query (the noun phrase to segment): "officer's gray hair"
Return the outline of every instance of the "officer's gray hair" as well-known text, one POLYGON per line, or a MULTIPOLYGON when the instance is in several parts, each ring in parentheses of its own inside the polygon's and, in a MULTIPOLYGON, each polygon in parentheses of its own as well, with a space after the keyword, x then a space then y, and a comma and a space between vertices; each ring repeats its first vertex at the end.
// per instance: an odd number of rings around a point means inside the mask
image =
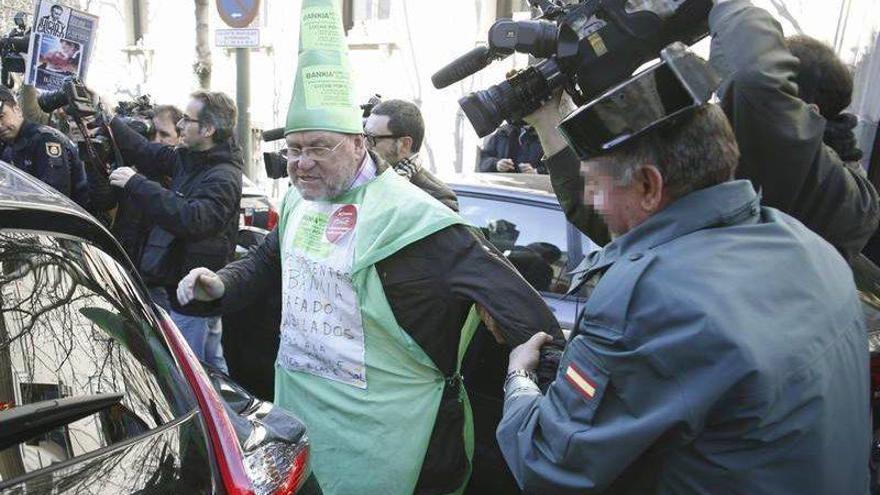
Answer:
POLYGON ((233 136, 236 123, 237 115, 236 105, 232 99, 224 93, 220 92, 198 91, 191 94, 191 98, 195 99, 201 102, 203 106, 198 115, 199 123, 200 127, 206 124, 213 126, 216 130, 213 139, 215 143, 222 143, 228 141, 233 136))
POLYGON ((681 197, 693 191, 713 186, 731 180, 734 176, 740 155, 734 134, 724 113, 718 105, 708 104, 698 109, 676 124, 652 131, 609 153, 592 160, 597 166, 613 175, 623 187, 631 184, 635 173, 641 166, 652 165, 659 169, 663 177, 664 187, 673 199, 681 197))

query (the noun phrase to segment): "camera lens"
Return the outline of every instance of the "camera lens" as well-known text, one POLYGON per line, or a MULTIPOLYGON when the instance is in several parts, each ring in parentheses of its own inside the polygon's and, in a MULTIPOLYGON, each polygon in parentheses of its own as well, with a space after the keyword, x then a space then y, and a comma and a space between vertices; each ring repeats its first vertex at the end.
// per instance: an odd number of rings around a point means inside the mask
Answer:
POLYGON ((552 59, 548 59, 519 73, 511 79, 490 87, 485 90, 475 92, 459 100, 460 105, 480 138, 492 133, 505 120, 510 122, 518 120, 539 108, 542 102, 549 98, 555 90, 563 85, 564 78, 556 62, 552 59))
POLYGON ((38 96, 38 105, 44 112, 49 113, 63 107, 69 103, 67 96, 63 90, 55 90, 57 91, 46 92, 38 96))

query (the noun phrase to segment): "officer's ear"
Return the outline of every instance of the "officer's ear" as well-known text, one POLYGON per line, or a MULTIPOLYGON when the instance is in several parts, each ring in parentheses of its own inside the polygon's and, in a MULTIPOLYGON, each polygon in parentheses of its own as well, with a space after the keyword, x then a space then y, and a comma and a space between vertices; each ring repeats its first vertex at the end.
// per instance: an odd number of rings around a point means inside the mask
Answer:
POLYGON ((639 205, 644 212, 651 214, 664 207, 665 198, 663 189, 664 185, 663 175, 655 165, 643 165, 636 170, 633 177, 639 196, 639 205))

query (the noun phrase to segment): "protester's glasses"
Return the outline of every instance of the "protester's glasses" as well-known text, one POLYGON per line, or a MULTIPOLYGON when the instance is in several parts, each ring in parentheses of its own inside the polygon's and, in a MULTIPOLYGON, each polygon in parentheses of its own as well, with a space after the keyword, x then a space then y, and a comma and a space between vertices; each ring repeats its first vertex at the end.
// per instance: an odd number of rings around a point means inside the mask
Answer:
POLYGON ((338 144, 331 148, 323 147, 310 147, 298 148, 292 147, 281 150, 281 155, 285 157, 287 160, 296 162, 305 157, 312 160, 322 160, 327 158, 335 152, 345 141, 343 138, 338 144))
POLYGON ((365 134, 365 136, 367 143, 371 148, 376 146, 377 141, 381 139, 397 139, 402 136, 396 135, 377 135, 365 134))

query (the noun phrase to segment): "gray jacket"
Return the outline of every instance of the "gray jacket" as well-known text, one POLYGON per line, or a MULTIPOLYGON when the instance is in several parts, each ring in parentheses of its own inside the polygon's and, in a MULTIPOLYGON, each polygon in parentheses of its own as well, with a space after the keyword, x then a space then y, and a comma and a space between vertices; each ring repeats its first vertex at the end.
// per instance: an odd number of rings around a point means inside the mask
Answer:
POLYGON ((515 477, 527 493, 717 494, 784 495, 868 494, 870 440, 868 354, 865 328, 851 271, 831 245, 779 210, 759 207, 759 198, 748 181, 734 181, 697 191, 679 199, 587 260, 580 279, 604 273, 585 308, 584 316, 562 359, 557 378, 544 396, 534 388, 515 389, 506 397, 504 417, 496 433, 500 447, 515 477))

